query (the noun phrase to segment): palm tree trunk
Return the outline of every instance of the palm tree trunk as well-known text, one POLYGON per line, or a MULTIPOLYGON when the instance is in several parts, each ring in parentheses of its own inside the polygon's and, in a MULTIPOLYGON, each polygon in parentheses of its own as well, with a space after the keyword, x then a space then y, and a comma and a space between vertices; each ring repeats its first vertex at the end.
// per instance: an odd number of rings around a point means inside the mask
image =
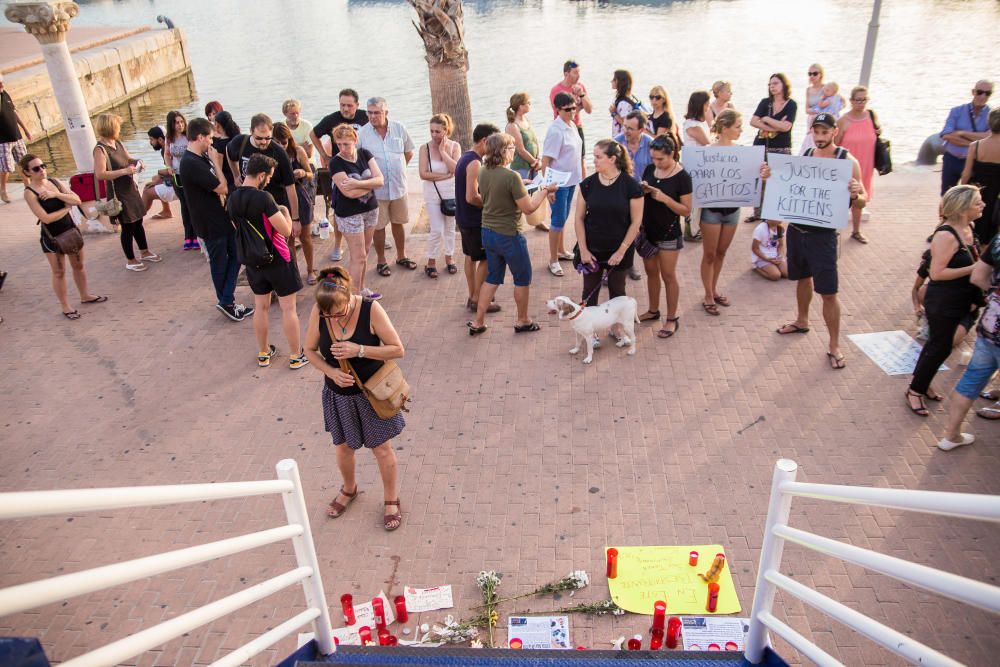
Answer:
POLYGON ((452 138, 464 148, 470 148, 472 127, 471 108, 467 79, 468 62, 464 39, 463 8, 461 0, 408 0, 417 12, 417 21, 413 23, 425 45, 425 58, 428 64, 433 113, 448 113, 456 123, 452 138))

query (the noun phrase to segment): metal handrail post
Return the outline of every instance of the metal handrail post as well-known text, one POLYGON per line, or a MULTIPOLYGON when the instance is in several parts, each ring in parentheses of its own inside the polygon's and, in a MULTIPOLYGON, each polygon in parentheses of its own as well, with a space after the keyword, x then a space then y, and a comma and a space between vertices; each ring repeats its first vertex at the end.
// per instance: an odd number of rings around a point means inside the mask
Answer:
POLYGON ((294 489, 281 495, 289 523, 301 525, 304 529, 302 534, 292 538, 293 545, 298 565, 312 568, 312 575, 302 581, 303 588, 307 604, 320 610, 320 616, 313 621, 318 648, 323 655, 329 655, 336 651, 332 635, 332 625, 321 577, 319 564, 309 523, 308 514, 297 465, 293 459, 285 459, 278 462, 276 469, 278 478, 292 482, 294 489))
POLYGON ((778 524, 787 524, 789 518, 792 496, 783 494, 780 487, 783 482, 794 481, 797 473, 797 463, 788 459, 779 459, 775 465, 758 571, 750 622, 750 627, 746 643, 745 657, 752 664, 757 664, 762 661, 765 648, 770 644, 767 629, 758 616, 763 613, 770 614, 772 610, 776 588, 765 576, 769 570, 779 571, 785 541, 773 534, 772 528, 778 524))

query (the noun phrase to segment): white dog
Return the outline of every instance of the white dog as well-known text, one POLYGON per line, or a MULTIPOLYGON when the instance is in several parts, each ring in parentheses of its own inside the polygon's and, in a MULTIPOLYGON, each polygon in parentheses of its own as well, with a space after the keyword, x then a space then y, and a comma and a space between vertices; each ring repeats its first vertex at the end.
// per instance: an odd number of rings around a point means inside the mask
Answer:
POLYGON ((582 363, 588 364, 592 362, 595 338, 599 331, 608 330, 618 323, 622 326, 625 335, 616 343, 617 347, 631 345, 628 355, 636 354, 635 328, 634 324, 639 321, 637 317, 637 300, 627 296, 619 296, 598 305, 584 308, 566 296, 558 296, 546 302, 550 312, 558 312, 560 320, 566 319, 571 321, 576 337, 574 347, 569 350, 570 355, 579 353, 581 338, 587 345, 587 354, 582 363))

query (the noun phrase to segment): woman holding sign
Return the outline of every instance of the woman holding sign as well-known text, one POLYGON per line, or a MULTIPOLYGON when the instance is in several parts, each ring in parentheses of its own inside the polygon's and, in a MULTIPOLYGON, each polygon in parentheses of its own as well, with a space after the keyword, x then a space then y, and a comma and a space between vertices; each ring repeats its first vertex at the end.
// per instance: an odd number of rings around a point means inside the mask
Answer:
MULTIPOLYGON (((787 76, 783 73, 775 73, 770 77, 768 86, 769 96, 760 101, 749 124, 759 131, 752 145, 764 145, 766 153, 791 154, 792 139, 791 132, 797 113, 797 103, 791 97, 791 87, 787 76)), ((756 222, 761 220, 760 207, 756 207, 751 217, 744 222, 756 222)))

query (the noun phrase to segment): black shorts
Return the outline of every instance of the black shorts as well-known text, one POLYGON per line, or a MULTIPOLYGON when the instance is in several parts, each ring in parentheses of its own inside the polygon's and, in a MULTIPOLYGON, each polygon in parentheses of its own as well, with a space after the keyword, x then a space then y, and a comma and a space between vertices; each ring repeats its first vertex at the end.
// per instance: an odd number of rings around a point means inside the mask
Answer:
POLYGON ((463 254, 464 254, 473 261, 482 261, 486 260, 486 252, 482 242, 481 227, 468 228, 460 227, 459 229, 461 237, 463 254))
POLYGON ((295 264, 280 260, 270 266, 262 268, 246 267, 246 275, 249 286, 255 295, 268 295, 273 291, 280 297, 291 295, 302 289, 303 284, 295 264))
POLYGON ((790 280, 796 280, 812 278, 814 291, 821 295, 830 295, 837 294, 839 286, 837 266, 839 237, 835 230, 811 228, 804 231, 796 225, 790 225, 786 236, 788 268, 788 276, 790 280))

